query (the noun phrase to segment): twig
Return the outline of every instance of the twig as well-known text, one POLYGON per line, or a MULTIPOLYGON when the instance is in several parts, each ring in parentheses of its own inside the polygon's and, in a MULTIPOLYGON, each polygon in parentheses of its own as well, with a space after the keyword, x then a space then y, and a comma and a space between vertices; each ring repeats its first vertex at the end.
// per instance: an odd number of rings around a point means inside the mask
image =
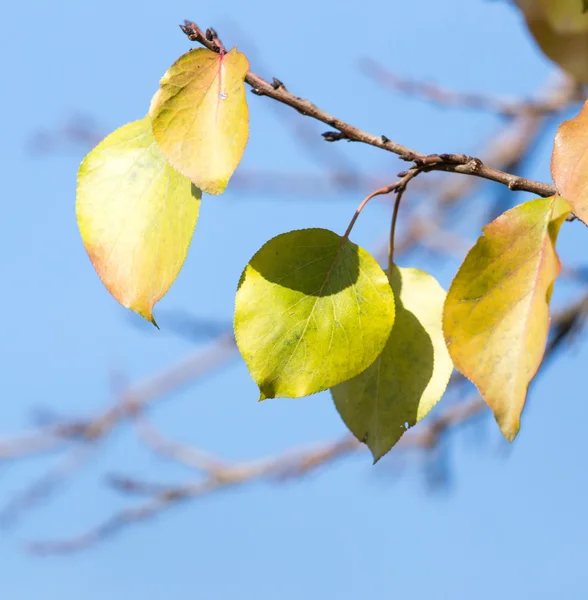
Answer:
MULTIPOLYGON (((419 152, 392 140, 385 136, 378 136, 364 131, 323 111, 311 102, 294 95, 282 85, 275 86, 249 70, 244 80, 249 84, 256 95, 264 95, 292 107, 303 115, 308 116, 324 123, 340 132, 346 139, 364 143, 397 154, 402 160, 413 162, 418 166, 425 163, 430 159, 430 155, 419 152)), ((476 176, 503 184, 513 191, 526 191, 545 197, 554 195, 556 190, 554 185, 523 178, 485 165, 481 160, 462 154, 451 154, 447 153, 433 156, 442 157, 442 161, 432 162, 430 169, 476 176)), ((213 42, 205 36, 195 23, 186 20, 181 30, 192 40, 197 41, 214 52, 219 52, 218 38, 213 42)))
MULTIPOLYGON (((430 238, 432 231, 441 231, 448 217, 447 209, 456 205, 471 194, 482 181, 477 177, 455 179, 451 178, 443 186, 436 178, 430 187, 432 193, 427 205, 428 214, 426 220, 420 215, 416 215, 404 225, 402 238, 395 243, 395 253, 400 254, 427 240, 426 244, 434 243, 434 238, 430 238)), ((539 114, 519 115, 494 136, 483 152, 483 162, 496 164, 501 169, 511 169, 521 162, 527 155, 540 130, 548 124, 548 116, 539 114)), ((541 101, 563 110, 577 93, 577 85, 567 77, 554 86, 550 85, 541 95, 543 99, 541 101)), ((383 261, 389 246, 387 237, 374 254, 383 261)))
MULTIPOLYGON (((369 185, 359 188, 358 185, 364 178, 360 173, 356 164, 342 152, 338 152, 331 148, 327 149, 317 138, 316 123, 309 121, 300 121, 293 112, 278 103, 270 103, 269 106, 273 111, 279 121, 299 143, 306 152, 313 164, 321 165, 328 175, 321 178, 330 183, 332 188, 340 192, 349 188, 363 189, 371 189, 378 186, 369 185)), ((256 47, 255 41, 248 36, 237 25, 238 37, 241 41, 245 40, 248 48, 248 59, 255 64, 260 71, 268 73, 269 69, 262 59, 256 47)), ((284 86, 283 82, 273 78, 272 85, 276 87, 284 86)), ((300 180, 295 183, 294 189, 300 186, 300 180)), ((316 195, 318 191, 316 187, 311 191, 316 195)), ((232 30, 237 26, 232 25, 232 30)))

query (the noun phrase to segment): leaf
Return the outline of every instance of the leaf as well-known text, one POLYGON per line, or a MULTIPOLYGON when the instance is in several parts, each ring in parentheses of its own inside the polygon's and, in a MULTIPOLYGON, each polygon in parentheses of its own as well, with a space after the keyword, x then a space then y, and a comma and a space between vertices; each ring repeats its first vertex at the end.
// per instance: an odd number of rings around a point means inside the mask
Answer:
POLYGON ((248 138, 248 109, 244 84, 244 79, 249 67, 247 57, 234 48, 223 56, 202 47, 185 53, 169 69, 161 80, 159 90, 152 99, 150 111, 153 121, 153 133, 162 151, 175 168, 190 179, 203 191, 210 194, 221 194, 242 158, 248 138))
POLYGON ((547 22, 556 33, 564 34, 584 31, 588 31, 588 16, 585 0, 515 0, 527 18, 533 20, 543 20, 547 22))
POLYGON ((521 414, 530 382, 537 372, 543 356, 549 328, 549 314, 548 307, 553 284, 560 271, 560 263, 555 250, 555 242, 561 225, 570 211, 570 205, 558 196, 529 201, 508 211, 483 228, 484 233, 470 251, 452 283, 445 304, 443 322, 444 332, 449 352, 457 369, 474 383, 492 410, 503 434, 511 442, 519 431, 521 414))
POLYGON ((167 162, 154 140, 149 116, 119 128, 100 143, 85 157, 79 170, 76 209, 78 224, 86 250, 101 280, 118 302, 155 324, 152 314, 153 305, 164 296, 177 276, 185 259, 198 216, 201 193, 188 179, 175 171, 167 162))
POLYGON ((446 295, 444 290, 432 276, 420 270, 393 266, 390 280, 395 298, 396 314, 392 331, 382 352, 373 364, 355 378, 335 386, 331 390, 336 407, 346 425, 357 438, 368 445, 376 462, 394 446, 406 430, 424 418, 443 395, 453 369, 453 365, 446 348, 442 330, 442 312, 446 295))
POLYGON ((588 84, 588 15, 582 0, 516 0, 524 14, 529 31, 544 54, 579 81, 588 84))
POLYGON ((572 119, 565 121, 560 125, 556 133, 551 162, 551 171, 554 182, 560 195, 566 198, 572 207, 574 214, 586 224, 588 224, 588 101, 583 107, 578 115, 572 119))
POLYGON ((268 241, 254 256, 244 270, 236 296, 235 329, 237 344, 252 377, 261 390, 260 400, 276 397, 301 397, 325 390, 357 375, 373 363, 385 345, 394 321, 394 298, 385 273, 370 254, 361 248, 331 231, 320 229, 305 229, 282 234, 268 241))

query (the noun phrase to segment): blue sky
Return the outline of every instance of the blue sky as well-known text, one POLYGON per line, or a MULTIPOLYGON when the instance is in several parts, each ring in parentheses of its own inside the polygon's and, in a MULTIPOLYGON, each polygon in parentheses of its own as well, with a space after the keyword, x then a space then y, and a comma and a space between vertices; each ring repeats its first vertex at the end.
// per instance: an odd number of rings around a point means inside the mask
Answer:
MULTIPOLYGON (((282 79, 291 90, 353 124, 425 151, 476 152, 497 125, 494 116, 436 108, 388 93, 358 73, 357 60, 370 55, 400 74, 435 81, 454 88, 515 96, 532 94, 554 71, 525 34, 519 15, 505 3, 476 0, 422 1, 379 0, 278 3, 267 0, 213 2, 66 1, 13 3, 5 7, 0 59, 3 76, 1 157, 5 223, 0 242, 0 272, 5 283, 1 300, 0 433, 24 430, 35 407, 49 407, 64 415, 88 415, 112 401, 108 375, 115 368, 133 382, 193 351, 195 345, 166 331, 166 314, 178 309, 206 319, 231 320, 236 282, 245 263, 268 238, 291 229, 316 226, 343 232, 361 197, 356 194, 283 198, 229 190, 221 198, 205 198, 188 260, 179 279, 154 313, 163 330, 138 327, 104 290, 83 251, 74 216, 76 172, 84 151, 79 148, 40 160, 26 153, 27 140, 38 130, 56 127, 76 111, 92 115, 105 132, 143 116, 164 70, 191 45, 176 27, 186 17, 217 28, 224 42, 250 54, 253 70, 282 79), (264 61, 263 71, 254 63, 257 53, 264 61)), ((302 480, 278 486, 256 485, 178 508, 79 554, 40 558, 23 551, 25 541, 74 535, 128 502, 104 488, 101 477, 112 471, 138 474, 154 480, 181 481, 189 475, 146 453, 129 430, 116 433, 65 490, 0 532, 0 597, 15 600, 210 598, 270 599, 387 597, 452 599, 585 598, 588 543, 586 458, 588 413, 583 381, 588 345, 582 340, 537 378, 518 440, 508 448, 491 420, 456 435, 447 451, 453 485, 443 493, 428 493, 418 464, 390 479, 385 461, 372 468, 366 452, 302 480)), ((345 430, 328 396, 261 402, 243 364, 237 359, 225 370, 157 405, 150 414, 164 432, 230 459, 256 458, 305 443, 338 437, 345 430)), ((284 129, 264 98, 249 96, 252 135, 240 169, 319 173, 321 169, 284 129)), ((48 459, 0 465, 0 501, 5 501, 53 463, 48 459)), ((386 234, 387 208, 376 202, 365 211, 353 232, 354 241, 370 249, 386 234)), ((398 172, 397 161, 373 149, 343 143, 337 148, 365 172, 398 172)), ((582 225, 566 224, 559 242, 566 262, 579 265, 588 239, 582 225)), ((546 138, 526 174, 547 180, 550 143, 546 138)), ((443 269, 416 256, 414 266, 431 268, 446 287, 458 263, 443 269)), ((480 191, 471 201, 487 202, 488 191, 480 191)), ((480 232, 468 231, 472 243, 480 232)))

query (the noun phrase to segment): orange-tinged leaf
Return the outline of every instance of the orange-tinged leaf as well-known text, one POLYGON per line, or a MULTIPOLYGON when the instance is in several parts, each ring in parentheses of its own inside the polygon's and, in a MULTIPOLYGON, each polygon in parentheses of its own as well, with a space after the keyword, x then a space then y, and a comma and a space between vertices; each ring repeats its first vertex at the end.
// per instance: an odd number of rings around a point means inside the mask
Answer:
POLYGON ((448 350, 456 368, 474 383, 492 410, 503 434, 511 442, 517 435, 528 388, 541 363, 549 329, 549 303, 553 284, 560 271, 560 263, 555 250, 555 242, 561 225, 570 211, 570 205, 564 200, 557 196, 527 202, 508 211, 483 228, 484 233, 470 251, 452 283, 444 306, 443 327, 448 350))
POLYGON ((160 88, 153 98, 150 107, 155 139, 171 164, 179 171, 191 179, 202 191, 212 194, 221 194, 242 157, 248 138, 248 110, 244 85, 244 79, 249 67, 247 57, 234 48, 224 55, 216 53, 204 48, 199 48, 184 54, 169 69, 161 80, 160 88))
POLYGON ((152 313, 153 306, 169 289, 182 267, 198 217, 201 193, 189 180, 171 167, 159 149, 153 137, 149 116, 125 125, 107 137, 86 156, 79 169, 76 207, 77 221, 86 250, 98 274, 106 287, 119 303, 134 311, 155 324, 152 313))
POLYGON ((556 134, 551 162, 551 171, 553 179, 559 194, 568 200, 572 207, 574 214, 586 224, 588 224, 588 101, 577 116, 572 119, 563 122, 559 127, 556 134))

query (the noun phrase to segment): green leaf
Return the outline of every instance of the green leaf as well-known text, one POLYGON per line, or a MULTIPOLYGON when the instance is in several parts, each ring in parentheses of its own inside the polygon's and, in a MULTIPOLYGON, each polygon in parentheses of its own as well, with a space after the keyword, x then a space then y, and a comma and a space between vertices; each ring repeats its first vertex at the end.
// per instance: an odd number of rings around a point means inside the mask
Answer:
POLYGON ((588 101, 582 108, 579 114, 572 119, 564 121, 559 127, 556 133, 551 163, 551 173, 558 192, 569 201, 576 216, 588 225, 588 101))
POLYGON ((504 436, 511 442, 519 431, 521 414, 530 382, 537 372, 543 357, 549 326, 549 302, 554 282, 560 271, 560 264, 555 248, 556 239, 561 225, 571 210, 569 204, 558 196, 530 201, 511 209, 483 228, 484 234, 470 251, 452 283, 445 303, 443 325, 449 352, 457 369, 474 383, 492 410, 504 436))
POLYGON ((152 99, 150 113, 153 119, 153 131, 160 148, 174 167, 193 181, 202 191, 212 194, 222 193, 243 155, 248 138, 249 124, 244 79, 249 67, 248 59, 234 48, 223 56, 202 47, 184 54, 170 68, 161 80, 160 89, 152 99))
POLYGON ((152 134, 150 118, 146 117, 122 127, 107 137, 86 156, 79 169, 76 208, 77 220, 84 245, 97 272, 106 287, 119 303, 154 323, 152 312, 154 304, 162 298, 176 278, 184 262, 198 217, 201 193, 188 179, 177 172, 170 166, 156 144, 152 134))
POLYGON ((341 236, 325 229, 305 229, 282 234, 267 242, 255 255, 244 270, 236 296, 235 331, 238 346, 252 377, 260 388, 260 400, 276 397, 301 397, 325 390, 357 375, 372 363, 384 347, 394 321, 394 297, 385 273, 369 253, 341 236))
POLYGON ((442 312, 446 295, 444 290, 432 276, 420 270, 393 266, 390 279, 395 298, 396 312, 393 328, 382 352, 373 364, 355 378, 331 388, 336 407, 346 425, 357 438, 368 445, 376 462, 392 448, 407 429, 423 419, 444 394, 452 371, 453 365, 446 348, 442 330, 442 312))

